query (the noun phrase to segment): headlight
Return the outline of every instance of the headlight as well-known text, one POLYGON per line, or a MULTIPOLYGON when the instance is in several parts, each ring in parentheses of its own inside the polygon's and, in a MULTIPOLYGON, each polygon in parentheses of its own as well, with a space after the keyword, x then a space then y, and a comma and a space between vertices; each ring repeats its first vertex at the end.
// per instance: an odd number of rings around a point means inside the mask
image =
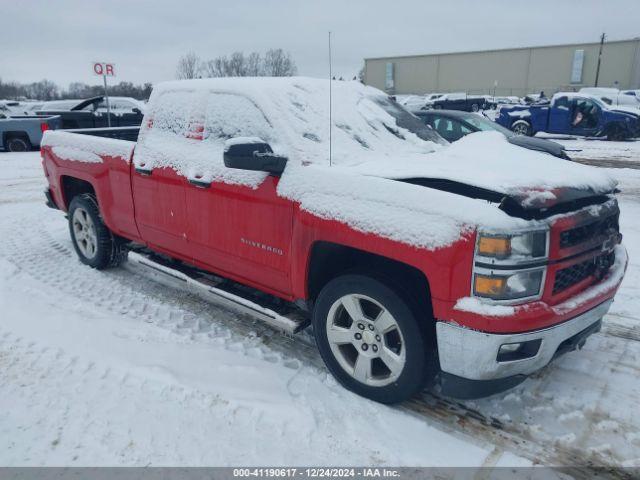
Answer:
POLYGON ((542 229, 511 234, 496 234, 484 232, 478 232, 476 248, 476 260, 479 262, 484 262, 492 264, 499 263, 511 263, 515 264, 542 259, 547 256, 548 229, 542 229))
POLYGON ((538 297, 541 292, 545 272, 545 268, 539 268, 533 270, 510 272, 483 271, 485 269, 476 269, 473 281, 473 292, 475 296, 496 300, 516 300, 528 298, 538 297))
POLYGON ((478 232, 477 236, 472 283, 472 294, 477 297, 505 303, 520 303, 540 298, 542 294, 546 272, 546 260, 548 256, 549 232, 548 228, 538 228, 529 230, 510 233, 478 232))

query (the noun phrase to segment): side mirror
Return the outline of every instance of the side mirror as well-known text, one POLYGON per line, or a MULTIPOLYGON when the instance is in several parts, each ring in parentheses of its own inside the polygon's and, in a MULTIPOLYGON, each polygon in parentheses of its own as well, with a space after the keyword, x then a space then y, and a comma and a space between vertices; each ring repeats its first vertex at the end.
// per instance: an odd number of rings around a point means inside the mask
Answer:
POLYGON ((229 168, 257 171, 264 171, 272 174, 279 175, 284 171, 288 158, 274 154, 269 144, 258 138, 235 138, 226 141, 223 157, 225 166, 229 168))
POLYGON ((132 110, 133 113, 138 114, 142 114, 142 112, 139 108, 135 107, 132 110))

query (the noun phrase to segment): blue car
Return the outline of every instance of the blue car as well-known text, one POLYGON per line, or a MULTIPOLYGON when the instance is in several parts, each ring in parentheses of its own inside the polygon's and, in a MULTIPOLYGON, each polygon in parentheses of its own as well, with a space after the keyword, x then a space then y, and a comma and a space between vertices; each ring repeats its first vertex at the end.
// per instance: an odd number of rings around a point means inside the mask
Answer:
POLYGON ((586 94, 566 93, 556 93, 548 103, 542 102, 526 106, 506 106, 501 108, 495 120, 498 124, 510 129, 516 134, 532 136, 539 132, 591 137, 605 137, 609 140, 624 140, 640 136, 640 109, 637 113, 632 109, 613 109, 600 100, 586 94))

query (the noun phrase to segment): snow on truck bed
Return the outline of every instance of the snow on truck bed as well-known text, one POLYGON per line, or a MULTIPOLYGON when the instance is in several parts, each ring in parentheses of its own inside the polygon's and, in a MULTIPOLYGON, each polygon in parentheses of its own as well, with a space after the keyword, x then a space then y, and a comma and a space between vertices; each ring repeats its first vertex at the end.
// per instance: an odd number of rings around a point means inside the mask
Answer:
POLYGON ((94 163, 98 163, 102 161, 101 156, 108 156, 121 159, 128 162, 135 146, 135 142, 73 133, 60 130, 47 130, 44 134, 40 147, 50 146, 54 154, 64 160, 94 163))
MULTIPOLYGON (((331 133, 329 122, 329 82, 325 80, 294 77, 290 78, 232 78, 165 82, 154 88, 141 129, 134 163, 172 168, 182 175, 256 188, 266 178, 267 173, 228 169, 223 164, 224 142, 233 137, 258 137, 270 144, 275 152, 286 156, 290 159, 278 187, 278 194, 299 203, 301 208, 323 218, 337 220, 359 230, 419 247, 436 248, 450 244, 478 225, 496 229, 511 229, 525 226, 524 221, 510 217, 492 205, 453 194, 391 180, 416 177, 449 179, 504 193, 539 199, 554 199, 553 190, 562 187, 587 188, 597 192, 609 192, 617 185, 613 178, 594 169, 511 145, 498 132, 484 132, 470 135, 450 146, 429 128, 379 90, 353 82, 333 82, 331 133), (330 136, 332 152, 329 166, 330 136)), ((97 153, 92 145, 69 146, 69 137, 54 135, 46 136, 46 144, 57 145, 64 138, 64 146, 97 153)), ((85 139, 91 145, 94 139, 85 139)))

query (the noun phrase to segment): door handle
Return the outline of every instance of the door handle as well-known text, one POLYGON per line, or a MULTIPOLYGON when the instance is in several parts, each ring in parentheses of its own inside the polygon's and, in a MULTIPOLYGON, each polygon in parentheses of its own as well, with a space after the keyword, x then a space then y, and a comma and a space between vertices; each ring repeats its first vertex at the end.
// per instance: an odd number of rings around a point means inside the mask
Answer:
POLYGON ((149 176, 152 175, 152 169, 147 169, 140 167, 135 167, 135 172, 136 172, 141 175, 145 176, 149 176))
POLYGON ((199 179, 193 179, 191 178, 187 181, 191 184, 196 186, 196 187, 205 189, 210 187, 212 182, 199 179))

